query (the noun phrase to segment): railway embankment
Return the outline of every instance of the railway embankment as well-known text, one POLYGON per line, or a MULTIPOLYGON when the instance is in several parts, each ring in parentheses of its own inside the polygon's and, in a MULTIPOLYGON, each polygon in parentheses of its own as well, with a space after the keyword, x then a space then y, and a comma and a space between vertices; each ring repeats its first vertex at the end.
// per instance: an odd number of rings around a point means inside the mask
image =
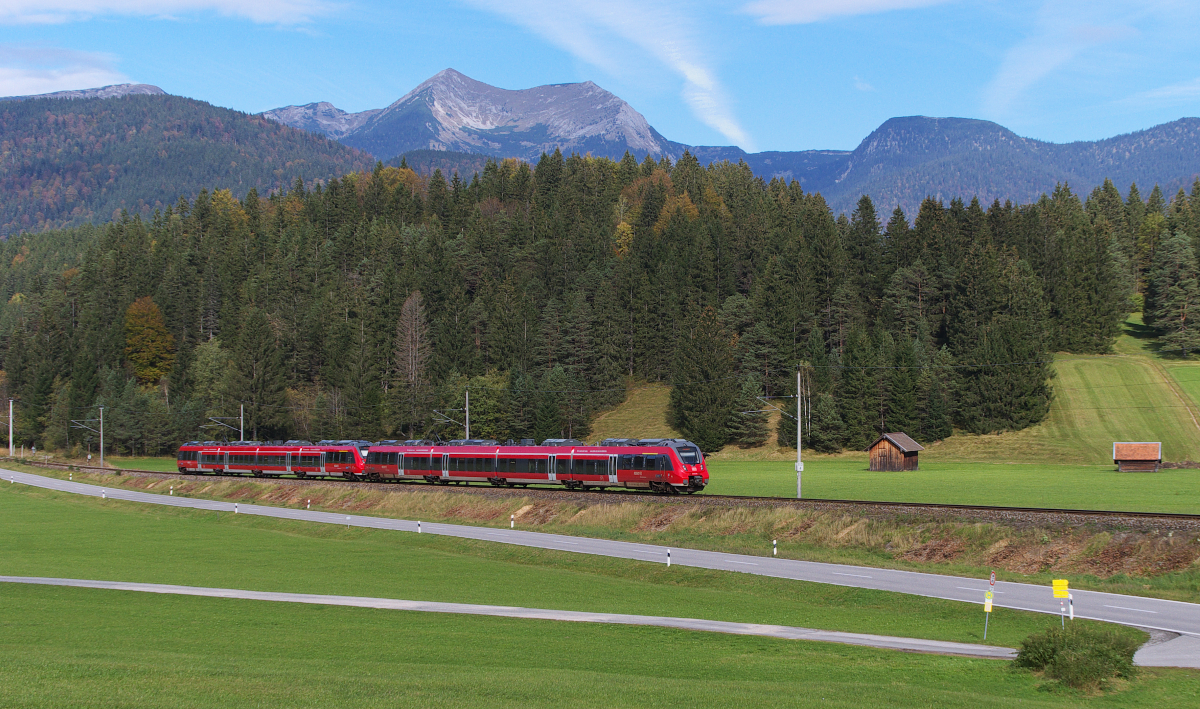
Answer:
POLYGON ((658 497, 533 489, 515 490, 476 486, 431 487, 418 484, 372 484, 326 481, 193 476, 145 471, 66 470, 39 466, 28 471, 129 489, 210 499, 501 527, 515 526, 540 531, 768 556, 776 543, 780 557, 982 577, 994 570, 1008 580, 1036 583, 1070 577, 1073 587, 1200 602, 1200 524, 1185 516, 1125 515, 1006 510, 703 496, 658 497))

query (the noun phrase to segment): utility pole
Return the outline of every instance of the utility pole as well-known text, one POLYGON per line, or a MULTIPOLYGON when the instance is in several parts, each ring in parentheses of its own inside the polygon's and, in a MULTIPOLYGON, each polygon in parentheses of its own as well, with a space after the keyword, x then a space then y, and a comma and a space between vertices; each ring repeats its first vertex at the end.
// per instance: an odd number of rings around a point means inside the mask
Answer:
POLYGON ((103 416, 104 406, 99 406, 100 418, 99 422, 100 426, 99 434, 100 438, 100 467, 104 468, 104 429, 103 416))
POLYGON ((797 457, 796 465, 797 481, 797 499, 802 499, 802 473, 804 468, 801 455, 802 447, 802 430, 803 414, 802 370, 798 369, 797 376, 797 457))
POLYGON ((240 441, 245 441, 244 430, 244 404, 240 404, 239 423, 240 427, 239 431, 240 441))
POLYGON ((13 399, 10 397, 9 402, 8 431, 9 449, 9 457, 14 456, 13 429, 13 399))
POLYGON ((470 440, 470 426, 469 403, 469 387, 465 391, 465 438, 470 440))

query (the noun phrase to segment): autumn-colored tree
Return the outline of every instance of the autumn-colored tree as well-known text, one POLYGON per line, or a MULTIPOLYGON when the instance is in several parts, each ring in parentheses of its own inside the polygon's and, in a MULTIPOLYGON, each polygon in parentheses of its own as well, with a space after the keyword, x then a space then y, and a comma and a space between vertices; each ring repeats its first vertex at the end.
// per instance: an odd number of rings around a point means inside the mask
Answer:
POLYGON ((125 320, 126 341, 125 356, 133 367, 135 376, 141 384, 155 384, 169 373, 174 362, 176 349, 173 335, 167 330, 160 309, 148 295, 133 302, 127 310, 125 320))

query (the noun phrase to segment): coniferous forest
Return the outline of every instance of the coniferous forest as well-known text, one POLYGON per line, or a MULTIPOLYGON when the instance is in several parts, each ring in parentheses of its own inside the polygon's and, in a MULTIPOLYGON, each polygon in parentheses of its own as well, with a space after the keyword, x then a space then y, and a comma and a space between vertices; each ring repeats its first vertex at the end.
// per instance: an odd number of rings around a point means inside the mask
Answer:
MULTIPOLYGON (((16 404, 17 442, 51 448, 96 446, 94 436, 69 422, 95 418, 103 405, 108 449, 156 455, 188 439, 237 438, 229 429, 201 429, 213 417, 246 416, 246 438, 460 438, 464 394, 469 388, 474 438, 588 438, 593 415, 622 401, 630 380, 671 383, 670 422, 708 452, 730 443, 758 446, 768 439, 766 401, 794 412, 800 370, 805 445, 823 451, 865 446, 880 430, 904 430, 918 440, 1025 428, 1046 417, 1053 394, 1051 352, 1109 352, 1123 315, 1143 307, 1167 346, 1183 351, 1200 347, 1200 333, 1187 315, 1200 295, 1193 234, 1200 234, 1200 185, 1167 201, 1157 188, 1144 199, 1133 185, 1124 196, 1109 182, 1083 199, 1064 185, 1032 204, 924 201, 916 215, 881 208, 864 196, 849 215, 835 215, 820 196, 779 180, 763 182, 745 164, 620 160, 553 154, 534 164, 490 161, 473 179, 421 177, 404 165, 350 174, 311 189, 299 181, 285 191, 236 199, 227 191, 201 192, 145 219, 125 216, 106 225, 13 236, 3 244, 0 271, 5 306, 0 322, 4 385, 16 404)), ((795 446, 795 420, 784 416, 777 431, 781 444, 795 446)))

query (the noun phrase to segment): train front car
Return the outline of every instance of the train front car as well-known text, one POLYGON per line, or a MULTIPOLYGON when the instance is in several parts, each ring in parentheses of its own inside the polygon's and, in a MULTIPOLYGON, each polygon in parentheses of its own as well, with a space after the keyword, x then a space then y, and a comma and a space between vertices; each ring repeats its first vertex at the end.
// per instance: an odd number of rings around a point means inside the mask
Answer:
POLYGON ((682 492, 691 494, 703 490, 708 481, 708 472, 704 458, 698 446, 684 439, 607 439, 599 444, 615 454, 618 471, 617 479, 625 488, 646 489, 660 493, 676 494, 682 492))

